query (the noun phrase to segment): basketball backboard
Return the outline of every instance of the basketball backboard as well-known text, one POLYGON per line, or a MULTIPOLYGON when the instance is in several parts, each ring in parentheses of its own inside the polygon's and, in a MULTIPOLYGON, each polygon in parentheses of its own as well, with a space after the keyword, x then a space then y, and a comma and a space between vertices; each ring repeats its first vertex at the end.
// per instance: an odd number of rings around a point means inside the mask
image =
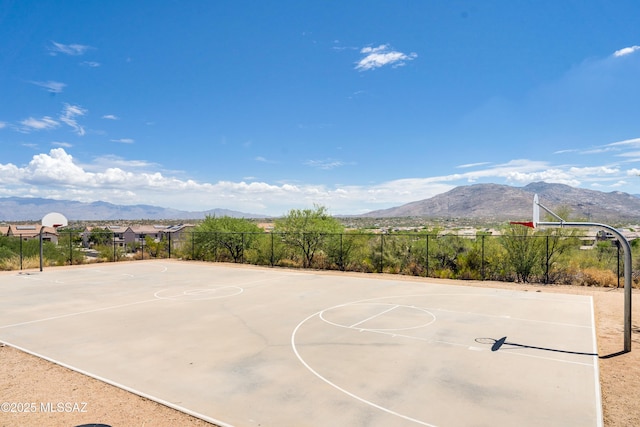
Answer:
POLYGON ((42 225, 44 226, 51 227, 55 228, 68 225, 68 221, 66 217, 58 212, 52 212, 45 215, 42 219, 42 225))

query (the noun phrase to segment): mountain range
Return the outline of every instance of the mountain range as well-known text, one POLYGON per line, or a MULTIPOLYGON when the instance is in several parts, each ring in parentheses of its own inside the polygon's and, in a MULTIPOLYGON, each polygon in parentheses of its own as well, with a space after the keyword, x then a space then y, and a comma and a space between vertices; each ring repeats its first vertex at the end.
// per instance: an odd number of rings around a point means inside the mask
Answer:
MULTIPOLYGON (((640 220, 640 197, 621 192, 606 192, 577 188, 566 185, 541 182, 535 182, 522 187, 493 184, 478 184, 457 187, 449 191, 430 198, 387 209, 374 211, 358 216, 376 218, 409 217, 421 217, 437 219, 450 219, 461 218, 492 221, 512 220, 517 221, 530 221, 532 217, 532 203, 534 194, 538 194, 541 204, 553 210, 564 208, 571 214, 570 220, 578 219, 601 223, 640 220)), ((38 221, 49 212, 60 212, 70 220, 190 220, 202 219, 208 215, 250 218, 266 218, 261 215, 221 209, 193 212, 147 205, 117 205, 105 202, 86 203, 73 201, 32 198, 9 197, 0 199, 0 221, 38 221)))
MULTIPOLYGON (((497 220, 532 221, 533 194, 538 194, 540 203, 554 211, 560 208, 566 208, 571 216, 568 220, 586 220, 591 222, 626 221, 640 220, 640 197, 619 191, 607 192, 571 187, 567 185, 541 182, 535 182, 522 187, 493 184, 478 184, 458 187, 428 199, 413 202, 392 208, 370 212, 363 216, 380 218, 397 217, 463 218, 497 220)), ((543 210, 540 216, 544 216, 543 210)))
POLYGON ((87 203, 65 200, 58 200, 39 198, 30 198, 11 197, 7 198, 0 198, 0 221, 40 221, 47 213, 54 212, 62 213, 69 220, 85 220, 89 221, 96 220, 185 220, 204 219, 207 215, 253 218, 263 218, 263 215, 255 215, 224 209, 214 209, 205 211, 193 212, 148 205, 117 205, 100 201, 87 203))

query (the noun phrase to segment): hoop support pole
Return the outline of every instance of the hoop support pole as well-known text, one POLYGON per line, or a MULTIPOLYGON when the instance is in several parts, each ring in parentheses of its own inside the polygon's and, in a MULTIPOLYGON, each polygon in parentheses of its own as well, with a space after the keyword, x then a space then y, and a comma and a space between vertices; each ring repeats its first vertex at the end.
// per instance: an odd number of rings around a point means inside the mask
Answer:
POLYGON ((602 229, 607 231, 614 235, 616 239, 624 249, 624 352, 631 352, 632 332, 632 317, 631 313, 632 305, 632 260, 631 247, 628 240, 615 228, 606 224, 583 222, 568 222, 563 221, 559 222, 538 222, 538 225, 544 227, 593 227, 602 229))

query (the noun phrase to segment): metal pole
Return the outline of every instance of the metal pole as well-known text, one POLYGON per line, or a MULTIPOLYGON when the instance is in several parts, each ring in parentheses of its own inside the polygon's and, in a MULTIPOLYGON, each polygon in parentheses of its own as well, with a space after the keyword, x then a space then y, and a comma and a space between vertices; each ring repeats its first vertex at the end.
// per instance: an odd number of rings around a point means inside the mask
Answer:
POLYGON ((616 249, 617 255, 617 288, 621 287, 620 286, 620 244, 617 240, 615 241, 617 250, 616 249))
POLYGON ((41 273, 43 270, 43 233, 44 227, 43 225, 40 229, 39 236, 39 245, 40 261, 40 265, 39 265, 41 273))
POLYGON ((481 235, 481 277, 483 281, 485 278, 485 234, 481 235))
POLYGON ((343 235, 341 232, 340 237, 340 269, 341 271, 345 271, 344 261, 343 244, 343 235))
POLYGON ((274 265, 274 233, 272 230, 271 235, 271 247, 270 262, 272 268, 274 265))
POLYGON ((383 261, 384 243, 384 235, 382 234, 379 236, 381 237, 380 252, 380 260, 379 273, 382 273, 383 271, 383 265, 384 259, 383 261))
POLYGON ((624 252, 624 352, 631 352, 632 330, 632 317, 631 313, 632 305, 632 258, 631 247, 627 239, 615 228, 605 224, 581 222, 562 222, 538 222, 537 225, 542 227, 546 226, 559 227, 595 227, 603 229, 612 233, 623 248, 624 252))
POLYGON ((426 277, 429 277, 429 236, 427 233, 426 238, 426 254, 425 258, 426 270, 426 277))
POLYGON ((549 259, 550 261, 549 252, 549 237, 547 234, 546 239, 546 247, 545 266, 545 284, 549 284, 549 259))

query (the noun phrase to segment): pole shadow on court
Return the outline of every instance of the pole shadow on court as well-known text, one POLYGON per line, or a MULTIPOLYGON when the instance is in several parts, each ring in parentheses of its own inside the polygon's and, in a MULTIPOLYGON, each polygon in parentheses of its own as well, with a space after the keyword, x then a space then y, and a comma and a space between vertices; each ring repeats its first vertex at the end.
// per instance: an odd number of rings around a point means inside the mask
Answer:
POLYGON ((499 339, 487 338, 479 338, 475 339, 476 342, 482 344, 491 344, 491 351, 495 352, 499 350, 506 350, 518 348, 522 348, 538 350, 561 353, 570 354, 590 356, 598 356, 596 353, 582 352, 567 350, 548 348, 517 343, 507 341, 507 337, 506 336, 499 339), (508 346, 508 348, 503 348, 503 346, 508 346))

